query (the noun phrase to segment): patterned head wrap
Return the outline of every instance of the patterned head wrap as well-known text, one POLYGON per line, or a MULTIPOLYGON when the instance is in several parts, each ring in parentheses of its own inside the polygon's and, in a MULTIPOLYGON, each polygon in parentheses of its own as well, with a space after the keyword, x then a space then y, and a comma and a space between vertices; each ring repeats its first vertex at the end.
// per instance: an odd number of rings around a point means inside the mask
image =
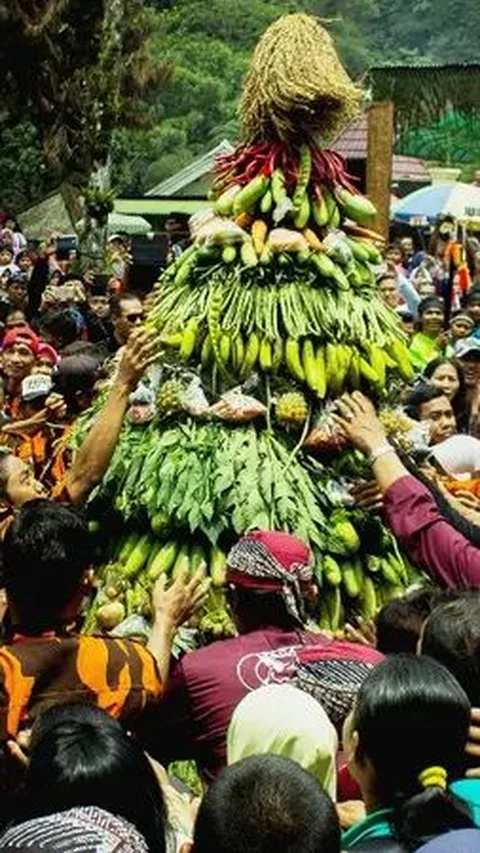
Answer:
POLYGON ((230 551, 228 555, 227 582, 236 586, 264 591, 281 591, 288 613, 299 621, 303 621, 305 613, 301 586, 307 586, 312 582, 313 566, 313 555, 308 546, 295 536, 282 532, 254 531, 243 537, 230 551))
POLYGON ((97 807, 81 807, 31 820, 7 830, 0 838, 0 851, 29 851, 33 853, 44 851, 48 853, 65 853, 72 851, 76 853, 148 853, 146 842, 137 830, 130 824, 119 817, 115 817, 97 807))

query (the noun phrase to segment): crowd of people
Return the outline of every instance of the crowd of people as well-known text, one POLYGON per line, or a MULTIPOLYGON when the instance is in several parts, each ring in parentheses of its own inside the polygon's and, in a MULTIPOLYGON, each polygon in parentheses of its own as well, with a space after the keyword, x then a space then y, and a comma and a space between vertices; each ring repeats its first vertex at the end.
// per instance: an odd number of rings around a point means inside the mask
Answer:
POLYGON ((192 578, 181 572, 169 587, 161 575, 152 595, 152 632, 148 645, 113 634, 87 636, 81 633, 82 605, 92 589, 92 547, 82 506, 105 474, 117 444, 130 395, 158 355, 159 341, 144 327, 145 297, 129 291, 124 241, 111 241, 118 261, 115 277, 82 274, 76 257, 59 259, 55 239, 32 251, 12 216, 0 228, 0 480, 2 560, 0 687, 0 850, 121 851, 136 853, 273 853, 338 853, 349 850, 384 853, 480 852, 480 297, 479 264, 471 266, 469 288, 463 293, 461 280, 453 282, 453 312, 446 323, 450 224, 440 223, 429 253, 415 250, 411 237, 389 246, 377 278, 382 299, 399 315, 408 336, 417 381, 402 392, 403 410, 420 438, 408 456, 390 441, 372 402, 358 392, 343 395, 334 405, 334 417, 345 438, 371 461, 372 480, 358 485, 352 497, 364 511, 381 512, 410 561, 427 571, 433 582, 384 604, 374 621, 347 626, 343 639, 313 630, 309 615, 319 595, 308 545, 286 532, 252 531, 234 545, 227 557, 227 599, 237 635, 173 659, 172 646, 176 632, 204 602, 210 589, 201 567, 192 578), (97 399, 99 413, 73 460, 67 452, 72 422, 97 399), (179 761, 195 761, 199 775, 189 787, 177 770, 179 761))

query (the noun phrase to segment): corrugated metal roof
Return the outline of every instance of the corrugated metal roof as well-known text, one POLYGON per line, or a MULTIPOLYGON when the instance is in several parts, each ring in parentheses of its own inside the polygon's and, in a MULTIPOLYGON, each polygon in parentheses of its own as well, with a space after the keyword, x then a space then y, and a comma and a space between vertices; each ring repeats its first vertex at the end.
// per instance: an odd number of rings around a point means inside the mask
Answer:
POLYGON ((168 197, 173 196, 186 188, 200 177, 211 172, 213 166, 217 157, 223 154, 230 154, 234 151, 234 147, 228 140, 224 139, 215 147, 204 155, 195 160, 179 172, 158 184, 144 194, 148 197, 153 196, 157 197, 162 196, 168 197))
MULTIPOLYGON (((363 160, 367 159, 368 139, 368 113, 364 112, 362 116, 350 124, 331 145, 332 149, 347 159, 356 160, 363 160)), ((430 181, 430 177, 424 165, 424 161, 418 158, 394 155, 392 167, 392 181, 398 181, 405 180, 430 181)))

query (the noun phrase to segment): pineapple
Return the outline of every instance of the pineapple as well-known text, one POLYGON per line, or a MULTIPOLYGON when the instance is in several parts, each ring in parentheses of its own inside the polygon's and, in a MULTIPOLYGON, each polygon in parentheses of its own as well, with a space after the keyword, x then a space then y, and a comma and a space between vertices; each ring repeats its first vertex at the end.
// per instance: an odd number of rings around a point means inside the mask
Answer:
POLYGON ((160 415, 168 415, 182 411, 183 407, 183 403, 184 387, 181 381, 175 379, 171 379, 164 382, 161 387, 157 396, 156 402, 157 410, 160 415))
POLYGON ((278 399, 275 406, 275 414, 277 421, 288 426, 293 426, 302 427, 308 415, 308 406, 305 398, 301 393, 295 392, 290 392, 281 395, 278 399))

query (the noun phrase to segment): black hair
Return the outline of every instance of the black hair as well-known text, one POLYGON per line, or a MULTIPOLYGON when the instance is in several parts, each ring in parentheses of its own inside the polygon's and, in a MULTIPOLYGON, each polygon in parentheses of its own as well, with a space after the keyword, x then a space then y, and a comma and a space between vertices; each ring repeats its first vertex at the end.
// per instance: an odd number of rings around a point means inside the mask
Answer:
POLYGON ((473 301, 480 301, 480 286, 475 284, 468 292, 465 299, 465 303, 468 307, 473 301))
POLYGON ((136 741, 125 732, 120 724, 97 707, 84 703, 56 705, 43 713, 33 727, 30 749, 30 759, 25 778, 25 787, 20 810, 22 821, 82 806, 97 806, 130 822, 143 835, 149 850, 164 853, 166 846, 165 832, 167 817, 162 790, 150 762, 136 741))
POLYGON ((379 612, 376 618, 377 649, 385 655, 395 653, 415 653, 424 623, 434 608, 450 594, 435 587, 422 587, 393 600, 386 604, 379 612))
POLYGON ((6 283, 5 287, 8 289, 11 285, 18 284, 22 285, 28 291, 28 283, 26 279, 22 274, 15 273, 10 275, 6 283))
POLYGON ((261 755, 247 758, 223 770, 208 790, 201 803, 194 830, 193 853, 271 853, 340 853, 340 829, 334 806, 327 793, 320 788, 313 776, 289 759, 271 755, 261 755))
POLYGON ((423 383, 415 387, 405 400, 404 409, 405 413, 411 418, 415 420, 420 420, 420 412, 422 405, 446 396, 442 390, 429 383, 423 383))
POLYGON ((67 355, 62 358, 54 378, 55 390, 63 396, 68 409, 69 413, 77 414, 82 410, 81 395, 89 397, 93 394, 95 384, 100 375, 100 369, 98 361, 90 355, 81 353, 67 355))
POLYGON ((0 252, 7 251, 13 256, 14 252, 13 248, 10 243, 2 243, 4 244, 0 244, 0 252))
POLYGON ((234 619, 245 633, 261 629, 269 626, 273 626, 287 630, 294 630, 302 627, 301 623, 290 614, 287 609, 281 593, 256 590, 229 585, 227 589, 227 597, 234 619))
POLYGON ((395 839, 409 851, 415 850, 430 837, 453 829, 475 826, 467 808, 448 791, 437 785, 423 787, 418 776, 427 768, 440 766, 447 772, 448 784, 464 776, 467 763, 465 749, 470 721, 471 708, 467 696, 454 677, 445 667, 430 658, 411 655, 392 655, 374 668, 365 679, 357 695, 352 724, 358 735, 356 759, 359 764, 368 759, 376 774, 376 798, 381 806, 393 808, 391 823, 395 839))
POLYGON ((129 300, 141 301, 139 295, 136 293, 127 291, 122 293, 117 294, 113 294, 110 298, 110 309, 111 317, 114 318, 120 316, 122 311, 122 303, 129 300))
POLYGON ((384 281, 389 280, 393 280, 398 282, 398 275, 394 269, 387 269, 381 272, 376 280, 378 286, 384 281))
POLYGON ((421 318, 424 312, 429 309, 434 307, 439 309, 445 312, 445 307, 444 300, 440 297, 433 295, 432 296, 428 296, 421 300, 418 305, 417 312, 419 318, 421 318))
POLYGON ((56 310, 49 311, 41 316, 39 320, 39 324, 42 332, 46 332, 54 338, 59 349, 63 349, 70 344, 77 340, 80 335, 78 314, 69 308, 64 308, 56 310))
POLYGON ((9 300, 4 298, 0 295, 0 324, 5 324, 7 318, 10 313, 15 310, 20 310, 13 307, 9 300))
POLYGON ((468 410, 466 398, 466 388, 463 368, 459 360, 453 357, 446 357, 440 356, 429 362, 424 369, 423 374, 426 379, 431 380, 431 378, 438 368, 444 365, 450 365, 456 370, 459 382, 459 388, 451 401, 452 407, 454 411, 459 431, 468 430, 468 410))
POLYGON ((89 297, 94 297, 98 296, 109 297, 108 289, 108 285, 101 281, 95 281, 87 285, 87 292, 89 297))
POLYGON ((85 282, 82 274, 78 273, 68 272, 63 277, 62 284, 67 284, 70 282, 80 282, 85 285, 85 282))
POLYGON ((472 591, 457 596, 454 601, 441 604, 433 610, 425 624, 422 640, 422 653, 428 655, 441 663, 454 675, 465 691, 472 705, 480 706, 480 592, 472 591))
POLYGON ((60 625, 62 611, 80 588, 83 574, 91 562, 91 542, 86 521, 82 513, 72 507, 43 498, 29 501, 23 505, 5 536, 3 553, 5 584, 8 596, 13 606, 19 628, 26 634, 34 634, 60 625))

